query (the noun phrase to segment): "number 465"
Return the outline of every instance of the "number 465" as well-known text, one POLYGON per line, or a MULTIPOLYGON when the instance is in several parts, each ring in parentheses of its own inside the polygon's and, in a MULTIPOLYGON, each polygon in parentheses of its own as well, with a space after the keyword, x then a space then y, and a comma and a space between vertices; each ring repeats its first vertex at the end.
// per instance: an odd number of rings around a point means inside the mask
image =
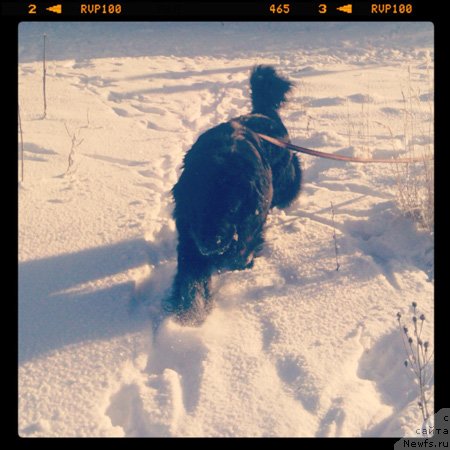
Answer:
POLYGON ((278 14, 288 14, 290 11, 290 5, 288 4, 278 4, 280 5, 271 4, 270 6, 270 10, 273 14, 277 13, 278 14))

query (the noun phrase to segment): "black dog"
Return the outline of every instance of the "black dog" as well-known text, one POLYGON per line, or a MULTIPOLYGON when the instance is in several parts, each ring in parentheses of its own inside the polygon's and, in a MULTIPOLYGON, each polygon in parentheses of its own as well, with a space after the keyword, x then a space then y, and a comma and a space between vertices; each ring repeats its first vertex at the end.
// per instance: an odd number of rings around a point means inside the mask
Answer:
POLYGON ((262 248, 264 227, 268 211, 273 207, 286 208, 299 194, 301 183, 301 170, 297 156, 288 150, 280 148, 260 139, 256 133, 261 133, 289 142, 288 133, 277 113, 293 84, 282 77, 270 66, 258 66, 253 69, 250 79, 251 94, 253 110, 251 114, 241 116, 219 125, 203 133, 184 157, 182 174, 172 191, 175 203, 174 216, 178 233, 178 266, 171 296, 165 308, 173 312, 180 323, 198 325, 202 323, 211 309, 210 280, 214 271, 244 269, 253 266, 253 259, 262 248))

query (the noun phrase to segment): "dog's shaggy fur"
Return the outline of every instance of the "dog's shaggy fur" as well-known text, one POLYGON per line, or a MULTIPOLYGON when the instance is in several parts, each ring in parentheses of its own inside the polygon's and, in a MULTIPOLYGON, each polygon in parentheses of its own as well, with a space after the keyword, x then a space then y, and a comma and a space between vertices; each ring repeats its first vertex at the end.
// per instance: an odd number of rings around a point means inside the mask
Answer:
POLYGON ((215 271, 244 269, 253 266, 253 259, 262 248, 265 221, 269 210, 274 207, 284 208, 290 205, 299 193, 301 184, 301 170, 297 156, 287 149, 280 148, 260 139, 256 133, 261 133, 289 142, 288 133, 277 113, 293 84, 281 76, 270 66, 258 66, 253 69, 250 79, 253 113, 232 119, 203 133, 184 157, 182 174, 172 191, 175 203, 174 216, 178 233, 178 266, 171 295, 166 304, 166 309, 172 311, 179 322, 191 325, 198 325, 202 323, 211 309, 210 278, 215 271))

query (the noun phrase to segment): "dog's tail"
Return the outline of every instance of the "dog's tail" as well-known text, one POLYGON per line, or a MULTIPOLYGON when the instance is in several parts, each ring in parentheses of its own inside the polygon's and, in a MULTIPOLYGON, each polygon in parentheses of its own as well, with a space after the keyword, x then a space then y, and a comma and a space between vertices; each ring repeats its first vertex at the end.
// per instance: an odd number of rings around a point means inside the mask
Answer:
POLYGON ((250 78, 250 84, 253 113, 267 114, 271 112, 276 112, 286 100, 286 94, 291 90, 293 83, 278 74, 272 66, 263 65, 259 65, 253 68, 250 78))

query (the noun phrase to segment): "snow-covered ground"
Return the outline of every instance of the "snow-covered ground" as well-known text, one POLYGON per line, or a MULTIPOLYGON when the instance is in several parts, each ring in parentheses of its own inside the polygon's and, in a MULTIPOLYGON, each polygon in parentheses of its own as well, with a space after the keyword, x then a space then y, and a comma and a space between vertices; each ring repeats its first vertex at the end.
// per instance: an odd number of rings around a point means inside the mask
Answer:
POLYGON ((140 24, 22 23, 19 29, 19 99, 24 141, 24 180, 19 185, 19 435, 28 436, 414 436, 421 423, 417 387, 411 372, 403 364, 406 357, 396 319, 399 310, 408 323, 413 300, 425 315, 424 338, 433 339, 433 237, 402 215, 396 203, 396 171, 389 165, 358 165, 303 156, 304 184, 300 198, 286 211, 274 210, 268 220, 265 249, 252 270, 222 274, 213 279, 217 307, 200 328, 183 327, 160 317, 160 301, 170 288, 176 262, 176 235, 171 215, 170 190, 178 177, 182 157, 203 130, 249 110, 248 75, 253 64, 270 63, 298 85, 281 115, 295 143, 347 155, 382 157, 405 154, 405 139, 413 140, 417 152, 433 145, 433 25, 414 23, 247 24, 226 23, 140 24), (42 69, 42 34, 47 33, 47 117, 43 120, 42 69), (334 232, 338 248, 339 271, 336 267, 334 232))

